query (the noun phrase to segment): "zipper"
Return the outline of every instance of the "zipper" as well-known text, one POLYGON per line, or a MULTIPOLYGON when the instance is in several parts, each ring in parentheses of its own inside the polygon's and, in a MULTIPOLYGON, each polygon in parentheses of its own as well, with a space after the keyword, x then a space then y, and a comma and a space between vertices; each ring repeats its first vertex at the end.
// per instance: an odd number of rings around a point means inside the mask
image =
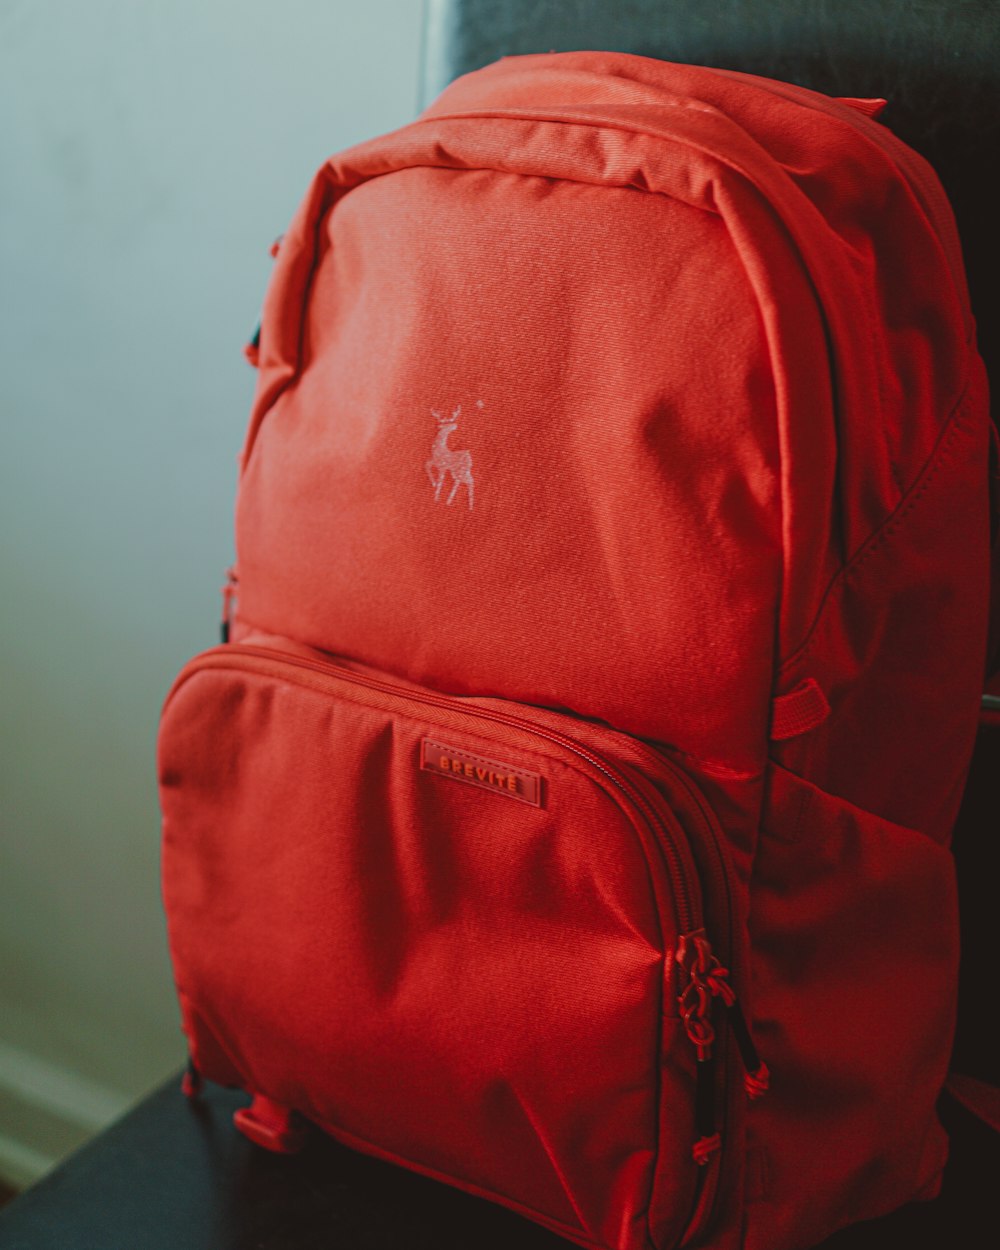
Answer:
POLYGON ((721 948, 724 958, 731 958, 735 926, 732 896, 729 886, 730 871, 727 865, 715 816, 698 787, 691 780, 683 769, 673 763, 668 756, 637 739, 628 739, 628 745, 637 757, 639 766, 654 778, 665 775, 668 783, 684 790, 697 814, 699 825, 699 844, 709 848, 709 863, 699 864, 699 874, 710 876, 710 885, 713 897, 725 900, 725 931, 721 948))
MULTIPOLYGON (((903 175, 925 210, 944 252, 960 301, 967 306, 964 264, 949 202, 934 178, 927 177, 927 168, 911 149, 863 109, 829 97, 819 96, 805 88, 772 80, 761 82, 755 76, 734 70, 712 69, 714 73, 739 81, 779 98, 784 98, 817 112, 848 122, 856 132, 867 138, 890 158, 903 175)), ((434 114, 433 120, 454 120, 490 116, 553 121, 557 122, 564 119, 545 111, 491 108, 480 111, 473 110, 434 114)), ((606 128, 627 129, 616 122, 589 120, 583 124, 599 124, 606 128)), ((641 130, 652 137, 663 137, 650 130, 641 130)), ((740 121, 730 118, 738 126, 740 121)))
POLYGON ((729 1148, 733 1138, 728 1130, 727 1111, 739 1082, 727 1082, 721 1121, 716 1116, 716 1071, 728 1072, 730 1033, 736 1044, 743 1073, 742 1086, 747 1097, 754 1101, 769 1089, 770 1072, 757 1052, 748 1023, 729 980, 729 968, 721 963, 716 952, 728 963, 734 955, 736 919, 729 881, 730 871, 716 817, 695 782, 665 754, 637 738, 623 737, 622 747, 630 756, 629 761, 649 777, 685 791, 698 823, 698 845, 707 849, 709 855, 698 863, 698 874, 709 882, 713 898, 720 900, 722 931, 714 930, 714 950, 703 929, 682 936, 675 957, 678 974, 678 1005, 686 1032, 696 1054, 695 1136, 691 1154, 701 1173, 692 1208, 693 1216, 681 1240, 685 1243, 702 1237, 713 1222, 721 1179, 729 1169, 729 1148), (697 999, 697 1011, 685 1021, 685 1007, 690 1008, 689 984, 698 971, 690 966, 688 953, 699 948, 714 970, 710 984, 718 988, 697 999), (710 1020, 715 997, 722 998, 728 1028, 716 1032, 710 1020), (699 1052, 698 1043, 705 1026, 712 1031, 710 1043, 699 1052), (716 1153, 721 1156, 715 1169, 706 1168, 716 1153))
MULTIPOLYGON (((640 787, 601 757, 573 739, 550 728, 499 710, 462 702, 461 711, 477 719, 525 731, 561 747, 603 775, 642 815, 657 837, 657 844, 667 859, 670 878, 675 888, 679 927, 684 934, 700 929, 702 921, 697 872, 690 850, 676 830, 672 829, 640 787)), ((289 666, 321 679, 301 683, 325 692, 342 682, 385 695, 394 700, 401 699, 451 712, 455 710, 456 697, 438 695, 431 691, 399 685, 329 663, 250 644, 229 644, 222 648, 214 648, 193 659, 168 696, 167 703, 187 677, 204 668, 229 667, 238 659, 259 661, 253 667, 266 675, 281 677, 289 666)))
POLYGON ((751 1099, 761 1096, 769 1088, 769 1071, 758 1054, 737 996, 729 981, 729 969, 722 965, 703 934, 697 933, 682 937, 678 953, 679 963, 688 969, 688 982, 678 999, 688 1036, 695 1047, 699 1061, 710 1059, 716 1034, 708 1018, 707 1008, 717 996, 724 1004, 745 1070, 744 1088, 751 1099))
POLYGON ((892 160, 922 205, 944 252, 960 302, 967 306, 964 262, 949 202, 935 179, 929 177, 922 159, 915 159, 915 153, 889 129, 866 112, 848 103, 821 96, 794 84, 773 81, 761 82, 739 71, 715 70, 720 74, 756 87, 774 96, 790 100, 812 110, 848 123, 856 132, 869 140, 892 160))
POLYGON ((728 1122, 729 1106, 739 1085, 732 1081, 726 1082, 720 1121, 716 1114, 716 1071, 728 1073, 730 1065, 729 1046, 730 1032, 736 1041, 742 1065, 744 1091, 753 1100, 768 1089, 769 1072, 757 1054, 747 1022, 729 980, 728 963, 734 956, 736 919, 729 881, 730 873, 715 816, 697 785, 665 755, 638 739, 629 739, 629 747, 641 762, 640 767, 654 778, 665 773, 686 792, 699 817, 699 846, 709 849, 708 861, 699 863, 700 872, 709 878, 714 898, 724 901, 720 909, 724 928, 713 932, 715 947, 710 946, 704 931, 683 935, 676 954, 678 973, 678 1007, 687 1035, 696 1053, 695 1134, 692 1156, 702 1171, 702 1181, 697 1190, 692 1219, 684 1235, 684 1243, 701 1238, 712 1223, 722 1178, 729 1170, 729 1146, 733 1139, 728 1122), (717 1033, 710 1021, 715 997, 721 997, 726 1008, 728 1028, 717 1033), (694 988, 703 970, 690 957, 698 951, 714 973, 704 995, 694 988), (718 1167, 708 1172, 707 1166, 717 1152, 720 1156, 718 1167), (727 963, 721 965, 717 951, 727 963))
MULTIPOLYGON (((296 681, 325 694, 344 684, 384 696, 392 704, 410 702, 491 724, 509 727, 558 746, 604 778, 644 818, 666 863, 677 913, 680 943, 673 953, 676 997, 681 1021, 696 1056, 694 1109, 696 1139, 690 1152, 699 1169, 685 1239, 706 1229, 714 1215, 723 1160, 710 1171, 707 1166, 731 1136, 716 1120, 717 1071, 728 1071, 728 1034, 732 1032, 743 1062, 745 1091, 753 1098, 767 1088, 767 1070, 757 1056, 725 964, 715 955, 702 924, 701 873, 708 872, 716 898, 724 898, 725 930, 721 952, 728 960, 732 950, 735 922, 727 868, 714 816, 694 782, 671 760, 639 740, 624 736, 622 748, 637 776, 630 777, 596 751, 557 729, 463 696, 448 696, 408 684, 393 682, 337 663, 243 642, 212 648, 191 660, 167 696, 167 704, 186 679, 202 669, 249 666, 260 674, 287 679, 289 667, 297 670, 296 681), (698 820, 699 844, 709 848, 708 862, 696 864, 682 825, 675 829, 657 808, 656 778, 684 791, 698 820), (722 999, 730 1027, 719 1034, 711 1023, 715 997, 722 999)), ((233 571, 222 594, 227 605, 236 591, 233 571)), ((723 1096, 724 1110, 732 1094, 723 1096)))

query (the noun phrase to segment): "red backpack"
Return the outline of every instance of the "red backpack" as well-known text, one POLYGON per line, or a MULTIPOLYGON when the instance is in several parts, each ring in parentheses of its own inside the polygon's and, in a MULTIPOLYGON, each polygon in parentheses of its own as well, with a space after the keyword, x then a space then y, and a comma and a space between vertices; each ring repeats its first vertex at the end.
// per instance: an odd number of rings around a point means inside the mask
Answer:
POLYGON ((306 1120, 351 1146, 500 1202, 585 1247, 789 1250, 938 1190, 948 1144, 934 1109, 948 1066, 955 1010, 958 930, 950 838, 975 735, 986 649, 989 547, 987 397, 952 214, 930 167, 874 119, 880 101, 840 100, 765 79, 621 54, 583 52, 510 57, 455 81, 415 123, 331 158, 319 171, 281 243, 261 322, 258 389, 242 457, 225 644, 191 660, 168 695, 160 735, 164 898, 194 1092, 202 1077, 252 1093, 239 1127, 271 1149, 295 1149, 306 1120))

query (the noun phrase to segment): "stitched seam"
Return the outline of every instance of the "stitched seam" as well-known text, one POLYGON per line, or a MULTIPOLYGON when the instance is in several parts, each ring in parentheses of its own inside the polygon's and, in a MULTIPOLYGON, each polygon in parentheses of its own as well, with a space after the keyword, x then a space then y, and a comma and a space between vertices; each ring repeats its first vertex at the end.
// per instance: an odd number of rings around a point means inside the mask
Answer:
MULTIPOLYGON (((443 120, 473 120, 481 118, 530 122, 539 125, 582 126, 640 136, 673 143, 708 154, 711 158, 731 169, 748 183, 774 213, 784 232, 788 231, 781 213, 776 211, 774 201, 743 164, 702 144, 693 144, 668 133, 597 119, 578 118, 562 120, 546 115, 524 115, 501 109, 437 114, 410 123, 416 126, 443 120)), ((241 480, 254 450, 261 428, 280 396, 300 379, 306 318, 312 286, 319 263, 319 243, 325 214, 321 213, 315 231, 313 259, 300 306, 299 340, 292 374, 283 384, 260 415, 250 443, 244 448, 241 480)), ((341 184, 332 171, 332 157, 320 171, 336 190, 330 206, 332 212, 340 198, 355 187, 341 184)), ((474 166, 437 164, 426 165, 418 163, 398 168, 470 169, 493 169, 493 166, 474 166)), ((665 101, 680 111, 700 112, 713 116, 725 116, 715 109, 665 101)), ((560 175, 556 180, 604 187, 606 183, 588 183, 584 180, 560 175)), ((366 182, 399 171, 396 166, 381 173, 366 176, 362 181, 366 182)), ((805 265, 802 249, 793 242, 795 250, 805 265)), ((648 193, 648 189, 629 184, 631 188, 648 193)))
POLYGON ((649 739, 647 741, 656 749, 668 755, 678 757, 697 765, 711 775, 742 781, 753 781, 758 779, 764 774, 762 769, 750 771, 738 769, 685 751, 673 745, 649 739))
POLYGON ((963 421, 969 390, 968 381, 936 444, 913 487, 881 525, 841 568, 828 585, 817 613, 803 643, 780 665, 779 675, 784 676, 798 663, 807 657, 815 644, 821 623, 834 596, 851 576, 863 567, 894 535, 932 485, 948 462, 953 445, 958 435, 965 432, 967 427, 963 421))
MULTIPOLYGON (((343 1140, 348 1138, 381 1153, 382 1157, 392 1156, 404 1165, 409 1164, 428 1175, 445 1182, 452 1179, 468 1192, 498 1200, 510 1209, 519 1210, 523 1213, 539 1217, 551 1228, 562 1229, 577 1242, 600 1250, 601 1243, 589 1239, 590 1230, 582 1225, 576 1227, 559 1218, 537 1209, 497 1190, 477 1183, 473 1180, 457 1174, 457 1169, 447 1172, 417 1159, 409 1158, 401 1151, 391 1150, 335 1123, 327 1114, 316 1109, 310 1098, 310 1106, 302 1112, 321 1127, 343 1140)), ((304 1092, 301 1101, 306 1103, 307 1099, 304 1092)))
MULTIPOLYGON (((274 410, 278 401, 286 392, 300 381, 302 370, 303 348, 305 340, 307 314, 320 261, 322 235, 327 213, 321 211, 315 224, 312 240, 312 257, 301 300, 296 302, 299 320, 294 362, 290 376, 283 382, 262 411, 253 430, 251 439, 243 449, 240 459, 238 487, 242 484, 265 422, 274 410)), ((332 178, 328 161, 321 169, 324 181, 334 187, 334 195, 330 205, 331 211, 349 188, 344 188, 332 178)))

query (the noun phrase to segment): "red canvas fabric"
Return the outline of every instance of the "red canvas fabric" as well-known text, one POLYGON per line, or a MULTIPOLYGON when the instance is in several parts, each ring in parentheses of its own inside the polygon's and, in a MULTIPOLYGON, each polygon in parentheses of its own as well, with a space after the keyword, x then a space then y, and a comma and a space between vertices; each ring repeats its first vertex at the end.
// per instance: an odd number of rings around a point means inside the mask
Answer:
POLYGON ((953 219, 933 172, 873 118, 874 101, 836 101, 786 84, 622 54, 587 52, 510 57, 457 81, 414 124, 333 157, 320 169, 279 247, 262 317, 257 393, 241 458, 232 643, 192 661, 166 704, 160 743, 165 901, 185 1027, 199 1071, 301 1113, 343 1141, 510 1205, 583 1245, 628 1250, 686 1245, 791 1250, 936 1189, 947 1150, 933 1107, 946 1075, 955 1005, 958 924, 949 838, 974 738, 985 653, 989 588, 989 416, 953 219))

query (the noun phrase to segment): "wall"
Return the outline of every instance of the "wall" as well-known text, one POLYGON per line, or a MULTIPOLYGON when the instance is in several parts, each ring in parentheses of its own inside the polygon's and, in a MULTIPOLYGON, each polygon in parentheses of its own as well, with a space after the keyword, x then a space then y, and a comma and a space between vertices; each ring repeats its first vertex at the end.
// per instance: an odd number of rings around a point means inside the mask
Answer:
POLYGON ((183 1063, 159 898, 154 746, 159 704, 185 658, 216 641, 220 583, 230 559, 235 463, 254 383, 240 348, 252 330, 271 262, 267 248, 284 227, 315 168, 332 152, 412 119, 417 110, 422 8, 418 0, 286 0, 280 5, 259 0, 0 0, 0 1175, 26 1183, 183 1063))

